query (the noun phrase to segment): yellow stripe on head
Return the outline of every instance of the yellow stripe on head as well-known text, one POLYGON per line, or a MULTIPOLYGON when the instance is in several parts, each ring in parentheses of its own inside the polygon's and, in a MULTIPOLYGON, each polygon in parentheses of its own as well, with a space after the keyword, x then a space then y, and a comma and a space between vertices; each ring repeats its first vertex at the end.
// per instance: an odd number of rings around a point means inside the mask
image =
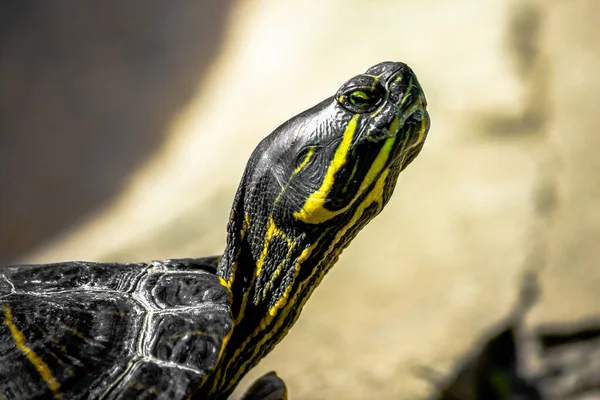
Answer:
POLYGON ((348 151, 356 130, 359 114, 355 114, 348 123, 348 125, 343 135, 342 140, 327 171, 322 184, 318 190, 312 193, 305 203, 301 210, 294 212, 295 218, 301 221, 309 223, 316 224, 326 221, 343 212, 343 210, 331 211, 327 210, 324 205, 331 187, 333 186, 335 174, 345 165, 348 151))
MULTIPOLYGON (((362 182, 360 187, 355 196, 346 206, 334 211, 325 209, 325 202, 333 183, 335 174, 345 163, 350 141, 355 132, 357 115, 355 115, 347 128, 342 141, 327 172, 326 177, 321 187, 308 198, 301 210, 294 213, 294 216, 301 221, 313 224, 318 224, 328 220, 347 211, 362 194, 372 185, 384 168, 389 158, 390 153, 398 135, 389 136, 385 141, 379 153, 369 169, 362 182), (347 145, 343 142, 348 141, 347 145)), ((398 129, 401 121, 397 115, 392 122, 389 131, 394 132, 398 129)))
POLYGON ((315 148, 314 147, 310 147, 304 159, 296 168, 293 173, 293 175, 295 175, 305 167, 306 165, 310 160, 315 150, 315 148))
POLYGON ((400 105, 401 107, 404 106, 408 98, 410 93, 413 86, 413 79, 412 75, 409 79, 409 81, 404 95, 401 101, 400 105))

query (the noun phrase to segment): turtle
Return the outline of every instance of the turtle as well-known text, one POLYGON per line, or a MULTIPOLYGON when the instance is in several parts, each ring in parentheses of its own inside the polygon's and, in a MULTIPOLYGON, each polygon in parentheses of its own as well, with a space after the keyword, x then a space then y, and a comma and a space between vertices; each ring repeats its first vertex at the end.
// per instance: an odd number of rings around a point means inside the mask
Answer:
MULTIPOLYGON (((425 95, 412 69, 403 62, 381 62, 345 82, 335 94, 282 124, 260 142, 250 156, 234 199, 226 230, 226 244, 222 254, 215 256, 133 263, 81 262, 72 261, 49 264, 7 266, 0 269, 0 398, 11 399, 227 399, 244 375, 278 344, 294 324, 310 295, 359 231, 383 209, 394 190, 398 176, 420 153, 431 125, 425 95)), ((258 379, 244 395, 244 400, 288 398, 284 382, 273 372, 258 379)))

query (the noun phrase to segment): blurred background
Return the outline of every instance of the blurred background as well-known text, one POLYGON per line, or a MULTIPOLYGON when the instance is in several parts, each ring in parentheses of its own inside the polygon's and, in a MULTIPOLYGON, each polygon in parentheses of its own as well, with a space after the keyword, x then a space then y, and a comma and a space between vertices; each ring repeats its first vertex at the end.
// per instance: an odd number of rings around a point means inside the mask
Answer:
POLYGON ((436 386, 417 371, 426 367, 443 379, 486 333, 512 313, 525 271, 538 272, 542 296, 527 317, 527 327, 600 318, 600 113, 600 1, 505 0, 409 1, 401 0, 257 1, 76 1, 48 2, 25 0, 0 2, 0 263, 32 262, 45 263, 64 260, 137 261, 217 254, 223 250, 229 208, 247 159, 258 141, 287 119, 333 94, 344 81, 383 60, 405 61, 414 69, 427 95, 432 122, 429 138, 419 158, 401 175, 396 193, 384 212, 359 235, 312 297, 290 335, 242 382, 273 369, 286 380, 292 399, 418 399, 430 395, 436 386))

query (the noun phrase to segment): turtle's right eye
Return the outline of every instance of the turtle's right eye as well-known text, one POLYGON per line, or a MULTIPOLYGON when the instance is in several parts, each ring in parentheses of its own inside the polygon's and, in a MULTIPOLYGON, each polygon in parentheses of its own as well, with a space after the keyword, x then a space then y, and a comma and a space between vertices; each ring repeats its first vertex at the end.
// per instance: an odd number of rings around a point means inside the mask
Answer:
POLYGON ((378 97, 373 93, 366 92, 362 90, 356 90, 351 93, 348 97, 351 104, 359 108, 369 108, 377 104, 379 101, 378 97))
POLYGON ((382 102, 384 95, 384 91, 377 89, 382 89, 377 86, 374 88, 362 88, 353 90, 343 94, 338 97, 337 100, 343 107, 352 112, 357 113, 361 113, 370 112, 376 109, 382 102))

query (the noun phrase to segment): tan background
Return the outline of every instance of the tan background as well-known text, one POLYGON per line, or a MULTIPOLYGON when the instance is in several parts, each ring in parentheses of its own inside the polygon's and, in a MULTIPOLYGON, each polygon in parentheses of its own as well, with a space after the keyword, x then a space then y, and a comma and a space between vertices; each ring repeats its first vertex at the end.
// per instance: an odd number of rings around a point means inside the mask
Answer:
POLYGON ((24 1, 0 8, 0 261, 49 262, 70 259, 134 261, 215 254, 222 250, 229 207, 247 158, 258 141, 283 121, 332 94, 343 81, 382 60, 401 60, 412 65, 426 91, 433 125, 423 154, 401 175, 396 193, 384 213, 361 233, 311 299, 290 335, 250 375, 255 376, 275 368, 287 381, 292 399, 423 399, 434 387, 418 373, 424 365, 445 377, 468 349, 512 310, 524 270, 541 271, 542 298, 528 319, 530 326, 600 317, 600 177, 600 72, 600 3, 594 0, 557 0, 363 1, 353 0, 260 2, 241 0, 234 2, 70 2, 55 3, 24 1))

